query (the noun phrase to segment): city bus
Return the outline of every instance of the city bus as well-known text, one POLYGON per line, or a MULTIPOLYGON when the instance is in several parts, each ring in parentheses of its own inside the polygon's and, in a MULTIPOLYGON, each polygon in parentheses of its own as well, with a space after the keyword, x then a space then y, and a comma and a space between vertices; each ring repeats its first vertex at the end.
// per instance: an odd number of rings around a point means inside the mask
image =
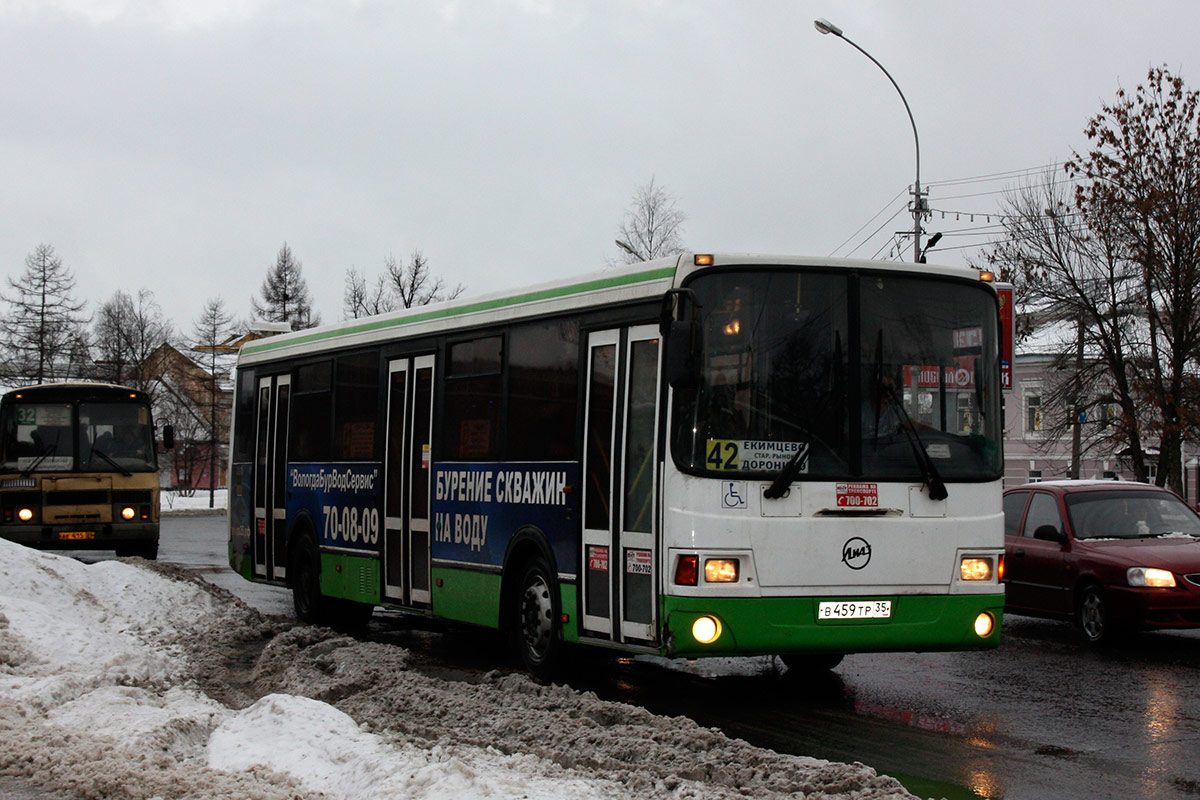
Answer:
POLYGON ((990 275, 973 269, 866 261, 688 253, 515 291, 430 305, 249 342, 238 354, 231 453, 230 565, 246 579, 290 586, 299 619, 346 626, 364 623, 376 605, 504 632, 526 670, 538 676, 552 673, 568 644, 674 657, 778 654, 791 669, 825 669, 852 652, 982 649, 998 646, 1002 610, 1001 407, 998 301, 990 275))
MULTIPOLYGON (((6 392, 0 400, 0 537, 39 549, 68 550, 87 549, 114 550, 118 556, 157 557, 159 538, 159 479, 150 399, 142 392, 128 387, 101 383, 59 383, 25 387, 6 392)), ((164 446, 172 446, 170 426, 164 429, 164 446)))

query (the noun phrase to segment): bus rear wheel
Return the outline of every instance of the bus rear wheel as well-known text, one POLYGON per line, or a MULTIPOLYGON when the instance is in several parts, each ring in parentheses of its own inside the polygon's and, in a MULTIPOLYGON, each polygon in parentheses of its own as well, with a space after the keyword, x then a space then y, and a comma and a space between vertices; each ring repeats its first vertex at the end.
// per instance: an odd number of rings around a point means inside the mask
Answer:
POLYGON ((544 557, 535 555, 524 563, 519 573, 519 580, 511 602, 507 627, 511 644, 525 670, 541 680, 550 679, 561 666, 562 650, 556 581, 544 557))
POLYGON ((289 565, 289 578, 292 590, 294 610, 298 619, 308 624, 325 624, 329 606, 320 589, 320 557, 314 540, 311 535, 302 534, 296 543, 289 565))

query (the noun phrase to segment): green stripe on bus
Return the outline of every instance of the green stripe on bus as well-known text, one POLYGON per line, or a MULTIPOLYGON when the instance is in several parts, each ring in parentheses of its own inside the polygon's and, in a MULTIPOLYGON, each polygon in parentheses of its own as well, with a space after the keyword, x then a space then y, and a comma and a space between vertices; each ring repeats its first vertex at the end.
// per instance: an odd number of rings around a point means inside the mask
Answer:
POLYGON ((441 308, 396 319, 385 319, 352 325, 334 330, 304 335, 281 342, 271 338, 246 344, 241 350, 248 355, 280 348, 313 343, 319 341, 433 320, 458 316, 592 291, 673 277, 675 273, 674 266, 630 275, 600 279, 579 284, 557 287, 450 308, 441 308))
POLYGON ((342 598, 375 605, 381 601, 381 580, 379 559, 339 553, 322 552, 321 557, 320 588, 321 593, 329 597, 342 598))
POLYGON ((809 652, 905 652, 929 650, 966 650, 994 648, 999 645, 1004 594, 980 595, 898 595, 890 597, 893 615, 887 620, 823 621, 816 620, 816 604, 821 600, 850 599, 841 597, 763 598, 698 598, 668 596, 663 598, 663 612, 673 645, 670 655, 681 656, 779 654, 809 652), (692 639, 691 624, 701 615, 712 615, 721 621, 722 635, 710 645, 703 645, 692 639), (974 633, 975 618, 986 611, 996 620, 992 634, 982 638, 974 633))
POLYGON ((432 608, 437 617, 493 628, 499 628, 499 616, 501 581, 501 574, 471 570, 434 566, 432 570, 433 583, 432 596, 432 608))

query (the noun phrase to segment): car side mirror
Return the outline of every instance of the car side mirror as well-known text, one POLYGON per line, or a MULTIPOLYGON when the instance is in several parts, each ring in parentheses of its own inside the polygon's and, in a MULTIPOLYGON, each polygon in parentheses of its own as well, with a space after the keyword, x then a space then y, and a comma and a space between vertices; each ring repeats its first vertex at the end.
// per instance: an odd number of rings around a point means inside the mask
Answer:
POLYGON ((1066 533, 1053 525, 1048 524, 1037 527, 1033 533, 1034 538, 1040 540, 1057 542, 1061 544, 1066 544, 1067 540, 1066 533))
POLYGON ((173 450, 175 443, 174 431, 173 426, 168 424, 163 427, 162 435, 163 441, 163 446, 165 450, 173 450))

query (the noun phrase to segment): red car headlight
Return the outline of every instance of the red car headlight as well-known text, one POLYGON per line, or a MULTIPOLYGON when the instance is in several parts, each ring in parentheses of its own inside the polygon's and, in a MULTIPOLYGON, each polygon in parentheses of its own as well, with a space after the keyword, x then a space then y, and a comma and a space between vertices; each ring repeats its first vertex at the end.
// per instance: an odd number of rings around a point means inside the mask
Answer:
POLYGON ((1175 588, 1176 582, 1173 573, 1167 570, 1143 567, 1132 567, 1127 570, 1127 581, 1130 586, 1158 588, 1175 588))

